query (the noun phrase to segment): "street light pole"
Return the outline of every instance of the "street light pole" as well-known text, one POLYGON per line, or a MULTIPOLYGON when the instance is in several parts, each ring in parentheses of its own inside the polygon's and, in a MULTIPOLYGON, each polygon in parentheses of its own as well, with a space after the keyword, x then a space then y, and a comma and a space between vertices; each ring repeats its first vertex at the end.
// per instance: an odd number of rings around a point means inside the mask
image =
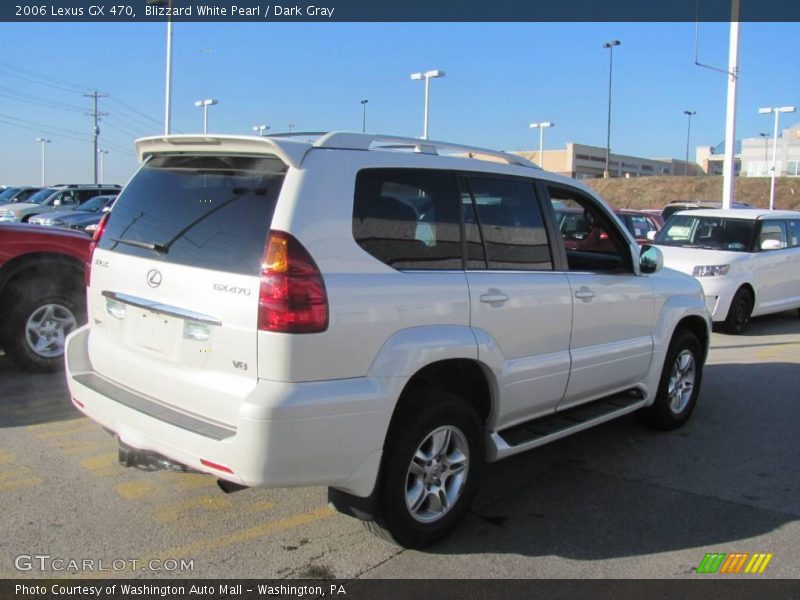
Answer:
POLYGON ((368 101, 367 99, 364 99, 360 102, 362 106, 362 133, 366 133, 366 109, 368 101))
POLYGON ((203 108, 204 116, 204 120, 203 133, 206 134, 208 133, 208 107, 218 104, 218 101, 214 99, 207 99, 195 101, 194 106, 203 108))
POLYGON ((271 128, 267 125, 257 125, 252 127, 252 129, 259 137, 263 136, 265 131, 270 129, 271 128))
POLYGON ((610 144, 611 122, 612 92, 613 51, 613 48, 621 44, 620 40, 613 40, 603 44, 603 48, 609 49, 609 68, 608 91, 608 107, 607 130, 606 158, 605 165, 604 178, 610 178, 610 144))
POLYGON ((764 159, 765 167, 768 163, 768 145, 769 133, 762 133, 764 132, 760 133, 758 135, 764 139, 764 159))
POLYGON ((793 106, 783 106, 785 107, 763 108, 759 108, 758 112, 761 114, 769 114, 774 113, 775 117, 774 121, 773 144, 773 155, 772 159, 770 193, 769 207, 770 211, 774 209, 775 184, 776 173, 777 151, 777 141, 779 125, 779 117, 780 113, 793 113, 797 109, 793 106))
POLYGON ((100 175, 99 182, 101 185, 104 181, 104 155, 109 153, 107 150, 98 149, 99 160, 100 164, 100 175))
POLYGON ((689 166, 689 157, 690 139, 691 123, 691 119, 696 113, 696 111, 684 110, 684 114, 688 116, 687 133, 686 149, 685 162, 685 176, 688 176, 689 166))
POLYGON ((41 185, 45 187, 45 144, 51 143, 51 139, 39 138, 35 140, 41 144, 41 185))
POLYGON ((446 72, 436 69, 425 72, 416 72, 411 74, 411 80, 420 80, 424 79, 425 83, 424 114, 423 134, 422 139, 428 140, 429 122, 429 106, 430 82, 431 78, 444 77, 446 72))
POLYGON ((536 123, 530 123, 529 126, 531 128, 539 128, 539 166, 544 169, 543 160, 543 137, 545 128, 553 127, 555 124, 552 122, 540 122, 536 123))

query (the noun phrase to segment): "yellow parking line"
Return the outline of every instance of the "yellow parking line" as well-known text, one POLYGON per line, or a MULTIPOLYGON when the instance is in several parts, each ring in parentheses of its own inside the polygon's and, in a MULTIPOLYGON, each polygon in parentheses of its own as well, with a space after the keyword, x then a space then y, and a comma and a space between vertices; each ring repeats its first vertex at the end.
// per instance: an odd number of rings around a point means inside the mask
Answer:
POLYGON ((196 512, 200 510, 207 511, 215 511, 228 508, 232 505, 230 498, 220 495, 213 496, 205 496, 189 499, 166 506, 156 511, 154 515, 155 519, 161 523, 169 523, 177 520, 186 513, 190 511, 196 512))
POLYGON ((87 418, 83 417, 79 414, 76 414, 76 416, 70 419, 56 422, 50 422, 33 424, 26 427, 26 430, 35 432, 44 430, 47 431, 51 431, 74 428, 77 426, 82 426, 89 422, 87 418))
POLYGON ((0 492, 14 491, 20 489, 20 488, 31 487, 41 484, 44 480, 37 477, 32 477, 30 478, 7 482, 0 482, 0 492))
POLYGON ((115 474, 119 472, 118 463, 118 452, 110 452, 85 459, 80 462, 81 466, 98 476, 105 476, 115 474))
POLYGON ((79 426, 76 426, 64 429, 48 430, 36 433, 36 437, 40 439, 45 440, 58 437, 69 436, 86 432, 98 430, 99 426, 92 422, 87 420, 79 420, 79 426))
POLYGON ((134 500, 152 494, 155 488, 153 487, 150 479, 145 479, 141 480, 119 484, 114 488, 120 496, 128 500, 134 500))
POLYGON ((76 441, 68 443, 55 445, 57 448, 63 451, 64 455, 71 456, 92 452, 106 448, 111 444, 106 440, 101 441, 90 441, 80 442, 76 441))
POLYGON ((24 467, 19 467, 12 470, 6 470, 0 471, 0 482, 2 482, 20 475, 26 474, 30 472, 30 468, 23 466, 24 467))
POLYGON ((245 511, 249 513, 266 511, 271 509, 275 506, 274 502, 267 500, 263 500, 250 505, 246 507, 245 511))
POLYGON ((165 476, 172 486, 177 490, 189 490, 194 489, 216 487, 216 479, 212 476, 201 474, 188 473, 166 472, 165 476))
POLYGON ((0 449, 0 464, 8 464, 13 463, 15 458, 15 454, 13 454, 2 449, 0 449))
POLYGON ((276 521, 267 522, 260 525, 242 530, 229 535, 204 540, 171 549, 152 557, 162 559, 180 557, 190 557, 202 552, 216 549, 253 540, 275 532, 291 529, 330 517, 337 513, 330 508, 326 506, 314 510, 292 516, 276 521))

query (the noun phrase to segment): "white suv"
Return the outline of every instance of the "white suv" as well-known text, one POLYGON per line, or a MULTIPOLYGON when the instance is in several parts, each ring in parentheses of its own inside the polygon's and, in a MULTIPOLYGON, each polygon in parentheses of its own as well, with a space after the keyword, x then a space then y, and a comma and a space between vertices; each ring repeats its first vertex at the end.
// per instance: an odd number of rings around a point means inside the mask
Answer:
POLYGON ((215 475, 227 492, 239 486, 327 485, 332 506, 368 522, 370 528, 406 547, 422 547, 444 536, 461 518, 475 494, 484 462, 502 459, 636 410, 655 427, 670 429, 684 424, 696 404, 711 326, 699 283, 689 276, 663 269, 658 248, 640 248, 606 205, 581 183, 542 171, 519 156, 416 139, 329 132, 312 143, 287 137, 175 136, 140 139, 136 148, 144 164, 121 194, 95 236, 88 291, 88 325, 70 336, 66 353, 69 388, 75 406, 118 436, 124 464, 187 468, 215 475), (592 222, 603 227, 614 248, 592 253, 564 249, 552 205, 580 207, 592 222))

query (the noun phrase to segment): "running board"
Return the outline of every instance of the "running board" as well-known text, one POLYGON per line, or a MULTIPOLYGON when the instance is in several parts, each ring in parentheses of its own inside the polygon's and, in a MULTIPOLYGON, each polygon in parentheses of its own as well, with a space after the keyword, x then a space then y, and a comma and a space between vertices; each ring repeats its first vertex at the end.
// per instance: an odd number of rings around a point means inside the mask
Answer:
POLYGON ((490 435, 487 460, 493 461, 540 446, 634 411, 645 405, 647 399, 642 390, 635 388, 559 412, 522 423, 490 435))

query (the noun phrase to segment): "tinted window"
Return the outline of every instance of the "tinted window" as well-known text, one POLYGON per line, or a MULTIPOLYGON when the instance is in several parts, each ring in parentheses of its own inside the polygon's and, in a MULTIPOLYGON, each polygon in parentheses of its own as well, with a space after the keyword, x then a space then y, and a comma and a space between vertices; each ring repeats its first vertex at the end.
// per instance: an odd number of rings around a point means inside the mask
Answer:
POLYGON ((353 234, 356 241, 364 250, 382 262, 396 269, 462 269, 460 229, 457 205, 450 172, 406 169, 368 169, 357 173, 353 218, 353 234))
POLYGON ((656 244, 690 247, 697 247, 714 250, 736 251, 747 252, 752 251, 756 220, 752 220, 723 218, 719 217, 696 217, 690 213, 675 215, 668 220, 656 237, 656 244))
POLYGON ((800 219, 788 221, 788 239, 790 246, 795 247, 800 247, 800 219))
POLYGON ((523 180, 482 177, 468 177, 467 182, 475 208, 477 218, 486 253, 486 258, 489 269, 536 270, 549 270, 553 268, 551 255, 540 207, 535 195, 532 182, 523 180))
POLYGON ((645 216, 641 215, 627 215, 624 221, 627 227, 634 237, 638 239, 647 238, 647 234, 651 231, 656 231, 658 230, 654 223, 645 216))
POLYGON ((278 159, 264 157, 204 156, 162 156, 150 160, 134 177, 119 197, 109 218, 106 231, 99 244, 101 248, 150 259, 223 271, 254 275, 259 273, 265 244, 276 201, 285 175, 285 166, 278 159), (141 245, 156 245, 153 250, 141 245))
POLYGON ((621 270, 628 272, 632 270, 628 240, 596 203, 576 190, 558 186, 549 186, 548 191, 562 238, 562 242, 566 253, 569 269, 575 271, 584 271, 613 272, 621 270))
POLYGON ((54 188, 46 188, 39 191, 30 197, 30 198, 26 201, 30 203, 41 204, 51 196, 58 191, 54 188))

